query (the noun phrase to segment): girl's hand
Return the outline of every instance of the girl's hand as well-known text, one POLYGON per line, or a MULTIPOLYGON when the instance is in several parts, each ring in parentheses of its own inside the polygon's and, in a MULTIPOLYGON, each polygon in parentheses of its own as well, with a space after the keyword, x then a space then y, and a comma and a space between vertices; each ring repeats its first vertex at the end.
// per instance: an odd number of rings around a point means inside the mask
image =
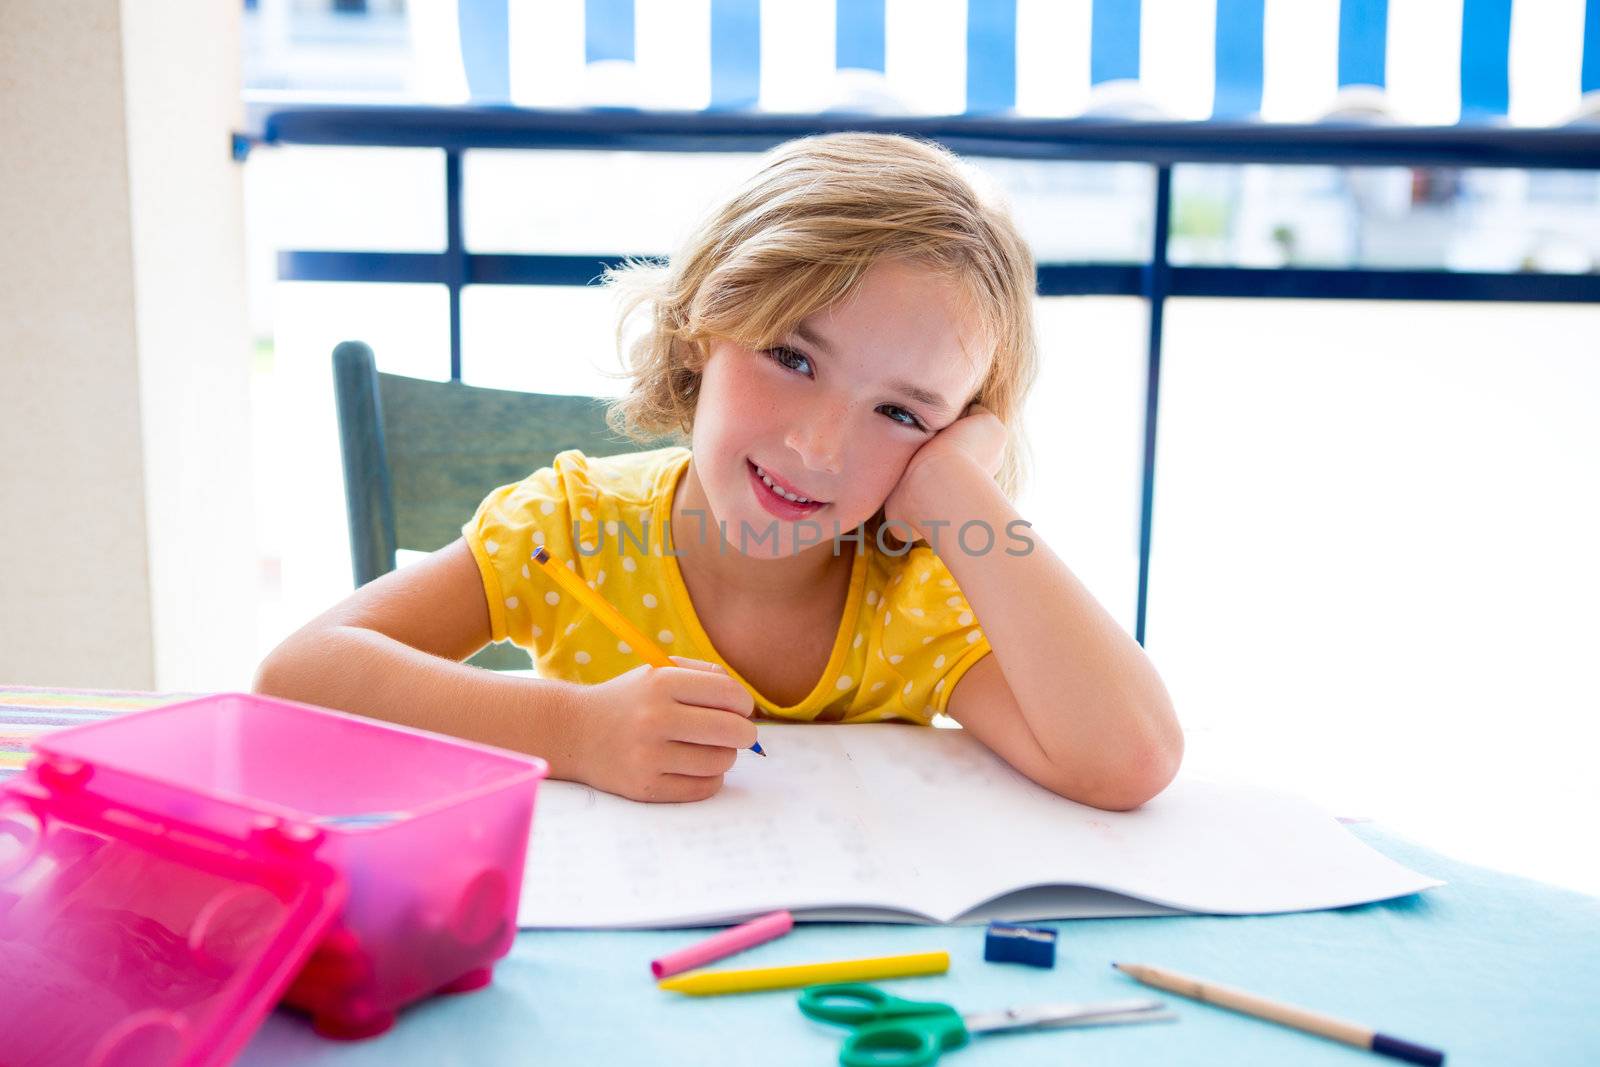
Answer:
POLYGON ((578 781, 636 801, 678 802, 708 799, 722 787, 724 773, 732 767, 739 751, 756 743, 753 696, 717 664, 673 655, 675 667, 653 668, 645 664, 598 685, 576 687, 575 731, 578 781))
POLYGON ((927 516, 920 502, 938 493, 939 472, 953 463, 971 463, 993 477, 1000 471, 1007 439, 1005 425, 986 408, 974 402, 963 415, 922 445, 913 456, 895 489, 891 492, 884 505, 885 520, 895 522, 887 531, 899 539, 909 526, 917 539, 928 539, 919 521, 927 516))

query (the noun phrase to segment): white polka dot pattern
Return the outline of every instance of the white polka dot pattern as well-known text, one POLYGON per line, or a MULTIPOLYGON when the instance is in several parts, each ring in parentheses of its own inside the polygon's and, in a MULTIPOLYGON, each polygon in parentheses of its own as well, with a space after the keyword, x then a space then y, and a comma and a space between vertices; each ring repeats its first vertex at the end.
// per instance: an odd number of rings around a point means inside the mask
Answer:
MULTIPOLYGON (((669 449, 592 459, 574 451, 560 454, 553 465, 490 494, 463 530, 484 579, 496 641, 509 639, 534 651, 541 676, 593 684, 639 667, 639 653, 598 624, 584 625, 589 611, 528 561, 540 545, 670 653, 717 659, 702 627, 717 632, 688 602, 676 565, 662 554, 666 541, 660 522, 689 457, 685 449, 669 449)), ((854 560, 849 616, 842 639, 834 629, 826 648, 816 648, 816 669, 827 668, 798 704, 786 708, 756 693, 758 709, 774 717, 855 721, 894 719, 924 722, 944 708, 960 677, 989 651, 977 619, 945 563, 923 545, 897 558, 869 549, 854 560)), ((788 654, 775 645, 771 655, 788 654)))

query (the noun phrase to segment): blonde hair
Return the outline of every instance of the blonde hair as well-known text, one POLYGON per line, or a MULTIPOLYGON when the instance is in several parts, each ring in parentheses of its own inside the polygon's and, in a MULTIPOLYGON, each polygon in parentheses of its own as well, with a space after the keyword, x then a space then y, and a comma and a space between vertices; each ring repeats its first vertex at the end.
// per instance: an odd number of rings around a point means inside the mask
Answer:
POLYGON ((1008 442, 997 480, 1009 498, 1019 492, 1027 464, 1020 410, 1038 372, 1032 303, 1036 283, 1033 257, 1004 206, 978 193, 955 154, 935 144, 900 135, 846 133, 796 139, 775 148, 762 168, 698 226, 667 264, 631 260, 606 272, 603 283, 618 292, 623 306, 616 336, 631 387, 607 412, 611 428, 637 441, 689 433, 710 340, 723 337, 753 348, 773 347, 803 319, 853 294, 869 267, 882 258, 909 259, 961 280, 993 358, 973 398, 1006 425, 1008 442), (644 330, 628 344, 625 332, 642 312, 644 330))

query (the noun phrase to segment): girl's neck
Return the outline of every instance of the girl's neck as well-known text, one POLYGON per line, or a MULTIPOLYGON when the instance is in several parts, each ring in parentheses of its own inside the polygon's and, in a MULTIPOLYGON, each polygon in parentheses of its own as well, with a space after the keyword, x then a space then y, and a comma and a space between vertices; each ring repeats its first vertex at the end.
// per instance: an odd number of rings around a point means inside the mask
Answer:
MULTIPOLYGON (((852 552, 844 548, 835 556, 831 538, 798 554, 784 553, 771 559, 752 558, 739 551, 736 543, 724 543, 716 515, 712 514, 692 458, 676 489, 671 512, 672 543, 680 570, 691 588, 706 589, 719 598, 729 597, 743 601, 758 598, 765 602, 782 603, 811 598, 831 585, 829 579, 850 569, 852 552)), ((737 532, 729 531, 730 539, 737 541, 737 532)))

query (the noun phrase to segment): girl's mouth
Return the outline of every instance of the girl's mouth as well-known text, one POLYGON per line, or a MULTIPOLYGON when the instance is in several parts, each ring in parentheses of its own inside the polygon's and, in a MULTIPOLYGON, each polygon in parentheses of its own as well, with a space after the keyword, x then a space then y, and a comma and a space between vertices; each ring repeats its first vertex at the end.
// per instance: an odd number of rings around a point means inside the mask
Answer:
POLYGON ((826 506, 826 502, 811 500, 783 489, 761 468, 747 458, 747 470, 753 491, 762 507, 775 517, 791 521, 812 515, 826 506))

